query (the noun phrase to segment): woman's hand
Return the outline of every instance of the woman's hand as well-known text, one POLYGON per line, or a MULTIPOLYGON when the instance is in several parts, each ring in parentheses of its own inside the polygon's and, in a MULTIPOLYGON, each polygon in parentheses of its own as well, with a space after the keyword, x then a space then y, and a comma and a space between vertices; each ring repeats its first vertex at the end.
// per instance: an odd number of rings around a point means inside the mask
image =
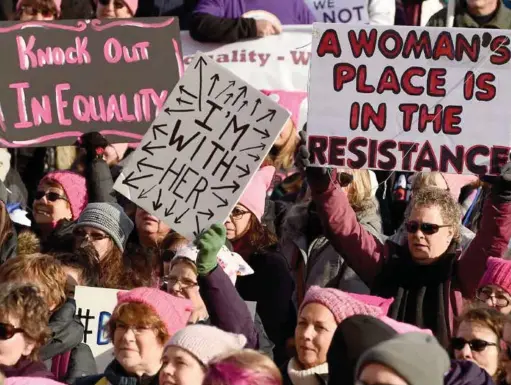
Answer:
POLYGON ((187 298, 191 300, 193 305, 194 309, 191 314, 188 323, 193 324, 206 319, 209 318, 209 314, 208 314, 206 306, 200 295, 198 286, 187 290, 187 298))

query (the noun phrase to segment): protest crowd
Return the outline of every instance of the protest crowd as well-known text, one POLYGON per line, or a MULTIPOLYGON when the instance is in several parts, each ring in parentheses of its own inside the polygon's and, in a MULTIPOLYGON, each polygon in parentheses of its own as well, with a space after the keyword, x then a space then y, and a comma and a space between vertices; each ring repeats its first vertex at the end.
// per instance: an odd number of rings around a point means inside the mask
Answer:
MULTIPOLYGON (((0 385, 511 385, 511 139, 509 127, 492 135, 494 126, 507 126, 507 114, 493 118, 479 107, 500 100, 510 58, 511 5, 504 0, 429 0, 370 0, 358 2, 340 0, 2 0, 0 8, 0 34, 16 35, 16 49, 5 43, 3 62, 12 54, 20 66, 0 78, 0 385), (69 82, 68 65, 95 63, 94 40, 85 38, 75 20, 87 20, 94 36, 156 20, 143 37, 164 40, 165 28, 174 28, 208 50, 228 44, 242 44, 226 62, 261 64, 251 77, 267 77, 277 84, 281 75, 263 68, 271 57, 250 50, 248 44, 271 45, 292 26, 326 22, 306 48, 313 56, 309 82, 304 88, 262 86, 234 77, 214 54, 184 58, 175 39, 171 56, 162 52, 171 39, 158 46, 158 55, 144 73, 121 73, 106 86, 93 77, 55 85, 39 101, 30 91, 46 79, 35 69, 61 63, 51 74, 69 82), (448 98, 445 73, 462 67, 463 60, 471 75, 461 78, 465 107, 441 106, 429 115, 430 97, 448 98), (396 133, 377 136, 401 119, 393 119, 390 100, 402 91, 419 104, 399 104, 407 137, 397 142, 396 133), (354 62, 369 51, 374 32, 396 44, 374 43, 372 49, 387 58, 381 78, 374 75, 369 59, 356 69, 354 62), (73 54, 63 50, 36 54, 31 34, 52 47, 63 46, 63 31, 77 33, 73 54), (403 60, 429 53, 424 69, 391 64, 399 45, 403 60), (153 79, 146 89, 141 81, 128 92, 123 87, 135 76, 153 79), (476 116, 481 135, 468 140, 467 128, 476 116), (123 94, 117 100, 91 92, 96 87, 123 94), (91 93, 63 99, 75 85, 91 93), (166 68, 174 74, 166 80, 151 75, 166 68), (362 98, 337 97, 355 88, 362 98), (137 136, 123 127, 139 124, 137 136), (427 141, 412 133, 417 124, 427 141), (317 63, 333 65, 333 75, 317 63), (18 72, 27 73, 27 83, 21 83, 18 72), (483 65, 496 66, 495 75, 483 65), (52 129, 35 133, 46 124, 52 129), (19 104, 6 102, 7 94, 19 104)), ((139 43, 117 55, 115 37, 101 50, 109 64, 123 59, 135 63, 153 58, 152 44, 139 43)))

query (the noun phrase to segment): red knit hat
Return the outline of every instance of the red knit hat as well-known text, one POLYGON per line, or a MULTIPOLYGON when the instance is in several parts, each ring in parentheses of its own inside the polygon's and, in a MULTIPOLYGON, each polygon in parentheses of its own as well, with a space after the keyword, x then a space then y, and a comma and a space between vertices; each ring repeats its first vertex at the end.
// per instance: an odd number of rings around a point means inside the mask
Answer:
POLYGON ((149 306, 158 316, 166 326, 168 334, 172 336, 179 330, 185 327, 193 310, 193 306, 190 300, 173 296, 167 293, 155 288, 140 287, 126 292, 118 292, 117 297, 118 301, 117 306, 124 303, 140 303, 149 306))
POLYGON ((493 257, 488 259, 485 273, 481 280, 479 284, 479 288, 489 285, 494 285, 498 286, 504 290, 511 295, 511 261, 493 257))
POLYGON ((82 176, 76 173, 69 171, 55 171, 47 174, 43 177, 38 186, 46 182, 56 182, 62 187, 71 207, 72 217, 73 221, 77 219, 88 204, 88 197, 86 179, 82 176))

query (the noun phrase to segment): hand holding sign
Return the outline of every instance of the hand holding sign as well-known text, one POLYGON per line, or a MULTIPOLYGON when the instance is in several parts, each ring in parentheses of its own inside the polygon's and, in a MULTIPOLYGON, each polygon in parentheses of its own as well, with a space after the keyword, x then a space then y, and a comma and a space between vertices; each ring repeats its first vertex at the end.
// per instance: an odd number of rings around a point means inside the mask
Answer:
POLYGON ((197 54, 193 62, 172 92, 163 108, 115 184, 114 188, 141 207, 161 219, 175 230, 190 239, 195 238, 213 223, 223 223, 267 153, 289 116, 288 112, 240 79, 202 54, 197 54))

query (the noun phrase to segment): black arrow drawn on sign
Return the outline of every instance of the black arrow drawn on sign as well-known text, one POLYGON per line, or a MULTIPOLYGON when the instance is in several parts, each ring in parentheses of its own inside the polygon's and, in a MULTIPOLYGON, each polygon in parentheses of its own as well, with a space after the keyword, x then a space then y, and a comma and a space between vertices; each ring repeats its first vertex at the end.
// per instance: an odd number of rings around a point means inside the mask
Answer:
POLYGON ((224 93, 229 89, 235 85, 235 81, 229 81, 229 86, 228 86, 222 91, 217 95, 215 99, 217 99, 224 93))
POLYGON ((232 105, 234 106, 238 101, 241 98, 242 94, 244 98, 246 97, 248 88, 246 87, 248 86, 243 86, 238 89, 241 91, 240 93, 235 100, 232 105))
POLYGON ((175 218, 174 223, 176 224, 180 224, 181 222, 181 218, 182 220, 183 216, 187 214, 187 213, 190 209, 189 207, 185 212, 178 217, 175 218))
POLYGON ((208 93, 208 97, 210 96, 216 84, 220 79, 219 75, 217 73, 210 78, 211 81, 212 79, 212 84, 210 89, 208 93))
POLYGON ((202 77, 203 67, 204 65, 207 66, 207 62, 205 60, 202 56, 200 56, 198 61, 196 65, 195 64, 195 68, 196 70, 198 65, 199 67, 199 97, 198 95, 199 101, 198 105, 199 107, 199 111, 203 110, 202 109, 202 77))
POLYGON ((249 154, 248 156, 254 159, 255 162, 258 162, 260 160, 260 156, 257 154, 258 155, 249 154))
POLYGON ((142 147, 142 149, 145 153, 146 152, 152 156, 155 154, 151 151, 153 150, 162 149, 166 148, 166 146, 150 146, 152 142, 150 141, 142 147))
POLYGON ((219 199, 221 202, 222 200, 222 204, 218 205, 217 208, 220 208, 225 207, 229 204, 228 203, 227 199, 222 198, 218 195, 215 193, 212 194, 219 199))
POLYGON ((260 145, 247 148, 240 150, 241 151, 246 151, 254 149, 259 149, 263 150, 266 146, 265 144, 261 143, 260 145))
POLYGON ((165 209, 165 214, 164 212, 165 217, 167 217, 173 214, 173 213, 172 209, 173 210, 175 206, 177 201, 175 199, 174 202, 171 207, 165 209))
POLYGON ((180 106, 182 103, 188 105, 193 105, 193 103, 185 100, 180 97, 175 100, 177 101, 180 106))
POLYGON ((254 127, 253 130, 258 133, 262 135, 264 137, 260 138, 263 140, 266 139, 270 137, 270 135, 267 129, 264 129, 264 131, 258 130, 258 129, 254 127))
POLYGON ((270 122, 272 122, 275 116, 277 111, 274 109, 268 109, 268 114, 258 119, 256 122, 259 122, 267 118, 268 117, 270 117, 270 122))
POLYGON ((171 112, 192 112, 196 110, 192 109, 178 110, 173 110, 169 108, 166 108, 165 111, 168 115, 171 115, 171 112))
POLYGON ((153 190, 156 186, 155 184, 154 186, 150 188, 150 189, 146 191, 145 189, 142 189, 142 192, 139 194, 138 199, 143 199, 147 198, 147 194, 153 190))
POLYGON ((126 185, 135 189, 136 190, 140 189, 139 188, 138 186, 132 184, 132 182, 148 178, 155 176, 153 174, 143 175, 144 176, 133 177, 134 173, 134 171, 132 171, 122 182, 122 184, 126 185))
POLYGON ((226 95, 227 97, 227 98, 225 102, 226 105, 230 100, 231 99, 232 99, 234 95, 233 93, 230 93, 226 95))
POLYGON ((158 132, 166 136, 168 135, 165 131, 161 130, 161 127, 167 127, 167 124, 161 124, 157 125, 153 125, 152 127, 154 139, 155 141, 157 140, 157 136, 156 132, 158 132))
POLYGON ((193 98, 193 99, 197 99, 197 96, 193 94, 186 90, 184 85, 181 85, 179 88, 181 95, 184 93, 193 98))
POLYGON ((197 238, 201 233, 200 228, 198 215, 197 217, 197 214, 195 218, 196 222, 196 231, 193 232, 194 237, 197 238))
POLYGON ((235 193, 240 187, 240 185, 235 181, 233 181, 233 185, 221 186, 213 187, 210 189, 215 190, 232 189, 232 192, 235 193))
POLYGON ((260 98, 258 98, 255 103, 254 109, 253 110, 251 114, 252 117, 254 115, 256 111, 258 106, 261 104, 262 104, 262 102, 260 98))
POLYGON ((214 212, 210 209, 208 209, 208 212, 198 212, 198 214, 206 216, 208 216, 208 220, 212 220, 210 219, 214 216, 214 212))
POLYGON ((160 201, 161 200, 162 190, 160 187, 157 200, 152 202, 153 206, 153 210, 156 211, 160 209, 163 205, 160 201))
POLYGON ((243 178, 251 174, 250 169, 248 165, 244 168, 238 165, 235 167, 237 168, 242 171, 243 171, 243 174, 239 175, 238 178, 243 178))
POLYGON ((146 163, 143 162, 148 159, 145 157, 143 158, 137 162, 137 167, 140 173, 141 171, 142 173, 142 166, 143 166, 157 170, 162 171, 163 171, 163 168, 161 167, 146 163))
POLYGON ((238 110, 239 113, 247 104, 248 106, 248 101, 245 100, 241 106, 238 110))

